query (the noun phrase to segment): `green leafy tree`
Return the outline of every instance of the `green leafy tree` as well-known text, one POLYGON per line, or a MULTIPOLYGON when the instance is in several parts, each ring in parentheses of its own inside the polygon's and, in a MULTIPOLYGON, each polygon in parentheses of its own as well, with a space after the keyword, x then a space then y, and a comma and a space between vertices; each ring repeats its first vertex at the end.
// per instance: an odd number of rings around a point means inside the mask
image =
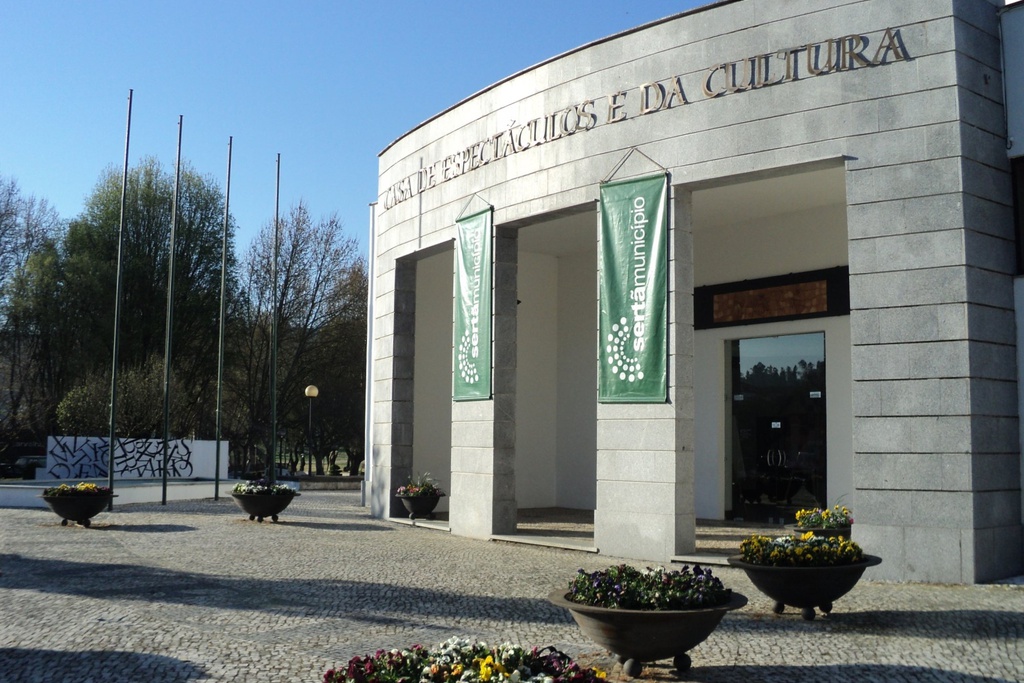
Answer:
MULTIPOLYGON (((96 378, 108 372, 112 356, 114 300, 121 215, 121 171, 110 167, 101 176, 81 215, 72 221, 61 238, 40 244, 18 269, 5 304, 10 343, 28 351, 37 364, 30 376, 35 389, 44 395, 48 408, 42 434, 56 432, 56 406, 71 388, 97 382, 96 378)), ((180 176, 177 226, 172 368, 183 396, 174 396, 178 436, 212 432, 216 373, 224 199, 216 182, 184 165, 180 176)), ((119 362, 122 369, 143 367, 164 354, 167 276, 170 251, 169 237, 174 189, 173 173, 165 171, 155 159, 146 159, 128 172, 126 193, 121 326, 119 362)), ((229 251, 234 230, 229 225, 229 251)), ((229 257, 229 274, 235 262, 229 257)))
MULTIPOLYGON (((229 255, 229 289, 223 426, 236 465, 270 446, 270 349, 272 320, 278 321, 278 425, 293 450, 306 443, 309 413, 304 386, 318 384, 312 446, 321 473, 330 454, 345 453, 353 467, 362 459, 367 274, 365 261, 335 215, 314 219, 302 202, 281 219, 277 290, 271 280, 275 227, 268 223, 246 251, 241 270, 229 255)), ((60 432, 100 436, 108 434, 110 369, 121 198, 121 172, 110 168, 102 174, 81 215, 64 227, 42 201, 22 201, 14 183, 0 182, 0 290, 0 367, 7 382, 0 413, 9 424, 35 424, 39 437, 60 432)), ((174 175, 149 158, 130 170, 127 181, 117 433, 137 437, 162 436, 164 325, 174 175)), ((185 166, 181 175, 176 246, 172 406, 172 436, 214 437, 217 348, 224 201, 216 183, 185 166)))
MULTIPOLYGON (((139 438, 159 438, 163 431, 163 387, 164 373, 162 356, 153 356, 141 365, 126 368, 118 373, 118 432, 120 436, 139 438)), ((62 434, 81 436, 109 436, 109 424, 110 372, 92 373, 64 395, 57 407, 57 420, 62 434)), ((183 434, 186 428, 181 419, 188 413, 181 408, 186 394, 181 389, 180 384, 172 378, 172 414, 179 416, 178 424, 171 424, 176 434, 183 434)))

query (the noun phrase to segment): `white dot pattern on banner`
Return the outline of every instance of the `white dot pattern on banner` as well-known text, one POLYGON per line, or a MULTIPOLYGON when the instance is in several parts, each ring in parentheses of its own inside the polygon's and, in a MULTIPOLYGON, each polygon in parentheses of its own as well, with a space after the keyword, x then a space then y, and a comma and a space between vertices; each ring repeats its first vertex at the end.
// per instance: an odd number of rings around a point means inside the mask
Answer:
POLYGON ((612 371, 620 380, 632 383, 644 379, 644 374, 638 358, 627 354, 632 336, 630 329, 627 324, 628 320, 624 317, 617 323, 612 325, 612 332, 608 334, 607 340, 606 353, 612 371))
POLYGON ((471 343, 471 333, 467 331, 463 336, 459 346, 458 359, 458 368, 460 376, 465 383, 474 384, 479 381, 479 372, 475 363, 470 360, 469 351, 471 343))

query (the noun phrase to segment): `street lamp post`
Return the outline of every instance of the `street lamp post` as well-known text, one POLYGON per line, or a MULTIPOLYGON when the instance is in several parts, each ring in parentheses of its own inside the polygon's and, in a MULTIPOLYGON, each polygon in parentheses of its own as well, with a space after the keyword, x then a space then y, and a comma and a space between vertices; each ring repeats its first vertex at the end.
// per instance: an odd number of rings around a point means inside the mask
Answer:
POLYGON ((305 395, 309 400, 309 423, 307 437, 307 442, 309 449, 309 474, 312 475, 313 469, 313 445, 312 436, 313 432, 312 425, 312 411, 313 399, 317 397, 319 392, 315 385, 310 385, 305 388, 305 395))

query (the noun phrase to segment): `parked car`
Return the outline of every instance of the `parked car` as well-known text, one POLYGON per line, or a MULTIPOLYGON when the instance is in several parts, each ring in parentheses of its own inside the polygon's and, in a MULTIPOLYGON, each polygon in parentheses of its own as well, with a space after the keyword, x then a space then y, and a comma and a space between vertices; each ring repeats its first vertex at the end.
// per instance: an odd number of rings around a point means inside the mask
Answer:
POLYGON ((16 466, 14 462, 4 461, 0 461, 0 478, 20 478, 22 475, 22 470, 16 466))
POLYGON ((46 456, 22 456, 15 461, 15 466, 23 479, 35 479, 36 469, 37 468, 46 466, 46 456))
MULTIPOLYGON (((263 468, 250 470, 242 474, 240 478, 250 480, 254 480, 263 478, 267 475, 264 469, 263 468)), ((276 468, 276 478, 291 477, 291 471, 286 467, 279 465, 276 468)))

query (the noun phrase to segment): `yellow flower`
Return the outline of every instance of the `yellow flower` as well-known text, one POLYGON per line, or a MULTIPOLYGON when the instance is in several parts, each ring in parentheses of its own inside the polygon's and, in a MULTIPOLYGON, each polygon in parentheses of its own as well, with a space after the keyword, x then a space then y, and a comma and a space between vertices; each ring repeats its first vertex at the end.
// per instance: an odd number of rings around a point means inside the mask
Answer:
POLYGON ((503 666, 499 663, 495 662, 492 655, 488 655, 484 660, 478 660, 480 667, 480 681, 490 681, 496 672, 504 675, 506 672, 503 666))

